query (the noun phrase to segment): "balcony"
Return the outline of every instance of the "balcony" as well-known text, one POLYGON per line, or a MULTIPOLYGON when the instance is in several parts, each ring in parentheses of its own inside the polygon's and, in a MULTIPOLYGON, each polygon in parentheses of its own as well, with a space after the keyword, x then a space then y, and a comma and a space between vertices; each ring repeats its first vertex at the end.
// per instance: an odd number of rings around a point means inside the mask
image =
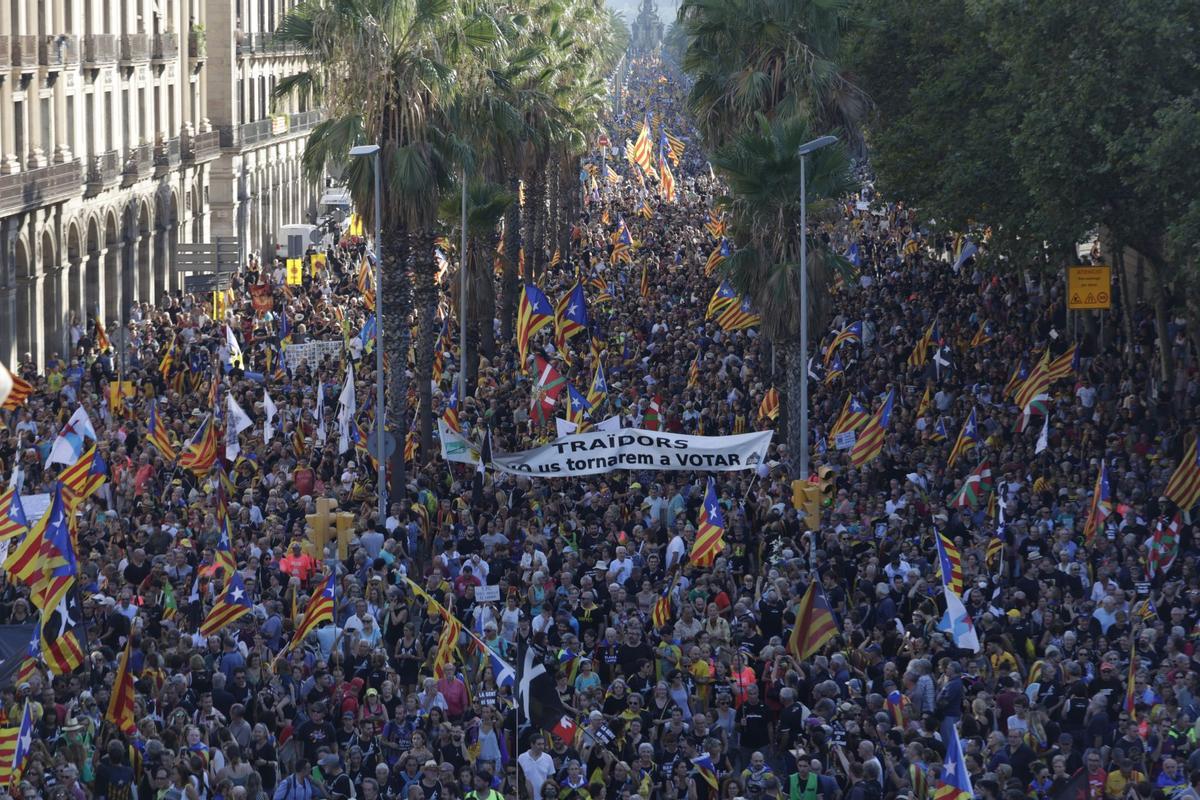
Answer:
POLYGON ((295 54, 303 52, 302 48, 290 41, 275 36, 271 33, 240 33, 237 39, 237 54, 242 55, 251 55, 266 56, 276 54, 295 54))
POLYGON ((204 31, 191 30, 188 36, 188 57, 193 64, 198 64, 206 61, 206 37, 204 31))
POLYGON ((80 183, 80 162, 74 161, 64 164, 59 164, 0 177, 0 217, 8 216, 63 201, 78 195, 80 183))
POLYGON ((84 65, 90 67, 98 67, 102 65, 114 63, 117 58, 117 40, 114 34, 89 34, 84 37, 83 58, 84 65))
POLYGON ((150 52, 150 37, 146 34, 125 34, 120 37, 120 62, 122 66, 132 66, 137 63, 148 61, 150 52))
POLYGON ((311 111, 297 112, 289 114, 289 131, 294 133, 297 132, 305 132, 310 130, 322 121, 324 113, 320 110, 309 110, 311 111))
POLYGON ((12 66, 27 71, 31 71, 39 64, 38 37, 34 35, 19 35, 12 37, 12 66))
POLYGON ((13 44, 9 35, 0 35, 0 69, 8 69, 12 63, 12 50, 13 44))
POLYGON ((181 157, 184 162, 191 163, 201 163, 215 159, 220 156, 220 133, 217 130, 181 137, 181 157))
POLYGON ((154 157, 155 175, 160 176, 179 164, 181 159, 181 144, 180 139, 174 138, 164 142, 160 142, 155 146, 154 157))
POLYGON ((57 69, 78 64, 80 59, 79 48, 79 40, 77 36, 61 34, 59 35, 50 35, 43 38, 39 52, 39 61, 41 65, 51 69, 57 69))
POLYGON ((85 196, 91 197, 97 194, 102 190, 115 184, 120 177, 122 165, 118 151, 112 150, 93 157, 87 165, 85 196))
POLYGON ((219 128, 221 148, 227 149, 246 150, 309 131, 322 120, 321 110, 314 110, 275 116, 237 126, 223 126, 219 128))
POLYGON ((134 148, 130 149, 125 160, 122 174, 125 182, 129 183, 150 176, 153 170, 154 160, 154 144, 144 144, 134 148))
POLYGON ((177 34, 170 32, 165 33, 159 33, 154 35, 153 44, 151 52, 151 60, 157 62, 163 62, 175 59, 178 55, 179 51, 179 38, 177 34))

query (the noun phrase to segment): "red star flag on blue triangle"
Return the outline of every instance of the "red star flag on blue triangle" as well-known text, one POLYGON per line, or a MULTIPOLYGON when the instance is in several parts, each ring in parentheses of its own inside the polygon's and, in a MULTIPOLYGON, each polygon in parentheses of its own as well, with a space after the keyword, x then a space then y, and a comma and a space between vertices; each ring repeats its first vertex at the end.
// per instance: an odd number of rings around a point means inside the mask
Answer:
POLYGON ((938 629, 951 635, 956 647, 979 652, 981 648, 980 643, 970 616, 960 598, 947 584, 943 588, 947 607, 946 611, 938 625, 938 629))
POLYGON ((86 438, 96 442, 97 437, 86 411, 81 405, 74 413, 56 438, 53 444, 45 465, 48 469, 53 464, 58 463, 70 465, 78 461, 84 452, 86 438))

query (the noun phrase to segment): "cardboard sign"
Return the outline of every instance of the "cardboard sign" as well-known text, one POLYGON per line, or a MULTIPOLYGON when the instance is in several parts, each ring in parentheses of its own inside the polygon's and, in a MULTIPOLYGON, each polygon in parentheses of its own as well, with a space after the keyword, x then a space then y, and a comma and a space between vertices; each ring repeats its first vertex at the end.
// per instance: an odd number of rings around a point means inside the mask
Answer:
POLYGON ((500 599, 500 585, 482 586, 483 585, 474 587, 474 600, 479 603, 488 602, 498 602, 500 599))

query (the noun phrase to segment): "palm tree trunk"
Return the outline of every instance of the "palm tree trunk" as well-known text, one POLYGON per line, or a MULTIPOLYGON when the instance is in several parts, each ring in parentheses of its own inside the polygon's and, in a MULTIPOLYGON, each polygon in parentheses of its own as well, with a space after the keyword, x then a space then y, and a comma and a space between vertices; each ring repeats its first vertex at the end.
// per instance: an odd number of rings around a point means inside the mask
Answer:
POLYGON ((521 210, 521 243, 524 249, 525 257, 525 280, 530 281, 535 280, 537 275, 535 256, 537 249, 535 245, 537 229, 536 216, 536 176, 539 170, 533 164, 537 159, 530 159, 530 167, 525 170, 524 183, 525 202, 521 210))
POLYGON ((438 290, 435 281, 437 268, 433 253, 435 236, 432 231, 426 230, 413 236, 414 266, 414 302, 418 317, 418 338, 416 352, 417 391, 419 410, 419 437, 422 459, 427 462, 433 455, 432 372, 435 342, 439 332, 436 320, 438 290))
POLYGON ((799 335, 788 339, 785 345, 787 378, 786 408, 787 440, 789 459, 788 464, 791 475, 795 478, 800 476, 801 454, 801 427, 800 422, 802 414, 801 394, 803 386, 802 382, 807 379, 807 368, 800 345, 799 335))
MULTIPOLYGON (((504 259, 502 280, 501 341, 509 342, 513 340, 519 285, 517 270, 517 261, 521 238, 521 210, 515 199, 505 211, 504 222, 504 259)), ((509 189, 513 197, 517 198, 518 186, 517 170, 513 169, 510 173, 509 189)))
POLYGON ((493 232, 488 239, 484 251, 479 255, 485 260, 481 267, 485 270, 486 278, 482 284, 483 295, 480 299, 480 307, 483 312, 480 317, 478 325, 479 329, 479 346, 481 353, 490 360, 494 360, 496 353, 496 344, 494 320, 496 315, 496 299, 495 284, 491 274, 491 266, 488 256, 495 251, 499 238, 498 233, 493 232))
POLYGON ((527 246, 526 257, 531 276, 540 276, 545 266, 546 197, 547 179, 544 165, 542 169, 534 169, 534 186, 530 197, 527 193, 527 209, 532 204, 532 218, 534 223, 532 253, 527 246))
POLYGON ((411 336, 410 321, 412 310, 411 282, 408 267, 409 248, 407 231, 401 224, 388 229, 384 236, 383 249, 382 296, 379 300, 386 311, 381 337, 391 372, 388 378, 385 425, 397 442, 387 467, 389 497, 395 502, 403 501, 406 489, 406 467, 403 456, 403 439, 408 417, 407 398, 408 383, 406 365, 411 336))
POLYGON ((576 156, 570 160, 570 167, 564 177, 564 195, 566 199, 563 222, 559 235, 559 245, 565 258, 571 247, 571 227, 574 220, 578 220, 582 214, 581 195, 582 187, 575 185, 576 178, 582 170, 580 157, 576 156))
POLYGON ((556 154, 550 165, 551 175, 548 185, 548 210, 546 227, 542 241, 544 242, 543 248, 552 254, 557 242, 559 223, 559 207, 560 199, 558 173, 559 158, 556 154))

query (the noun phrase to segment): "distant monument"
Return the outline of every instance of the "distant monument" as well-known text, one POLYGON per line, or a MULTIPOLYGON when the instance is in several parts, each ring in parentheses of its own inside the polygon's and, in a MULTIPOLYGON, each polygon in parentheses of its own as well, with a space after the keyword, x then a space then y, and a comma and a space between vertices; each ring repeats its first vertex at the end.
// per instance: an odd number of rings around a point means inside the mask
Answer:
POLYGON ((637 18, 632 27, 632 38, 631 45, 634 52, 639 54, 651 52, 657 48, 662 39, 663 33, 663 24, 658 15, 655 0, 640 0, 640 4, 637 18))

